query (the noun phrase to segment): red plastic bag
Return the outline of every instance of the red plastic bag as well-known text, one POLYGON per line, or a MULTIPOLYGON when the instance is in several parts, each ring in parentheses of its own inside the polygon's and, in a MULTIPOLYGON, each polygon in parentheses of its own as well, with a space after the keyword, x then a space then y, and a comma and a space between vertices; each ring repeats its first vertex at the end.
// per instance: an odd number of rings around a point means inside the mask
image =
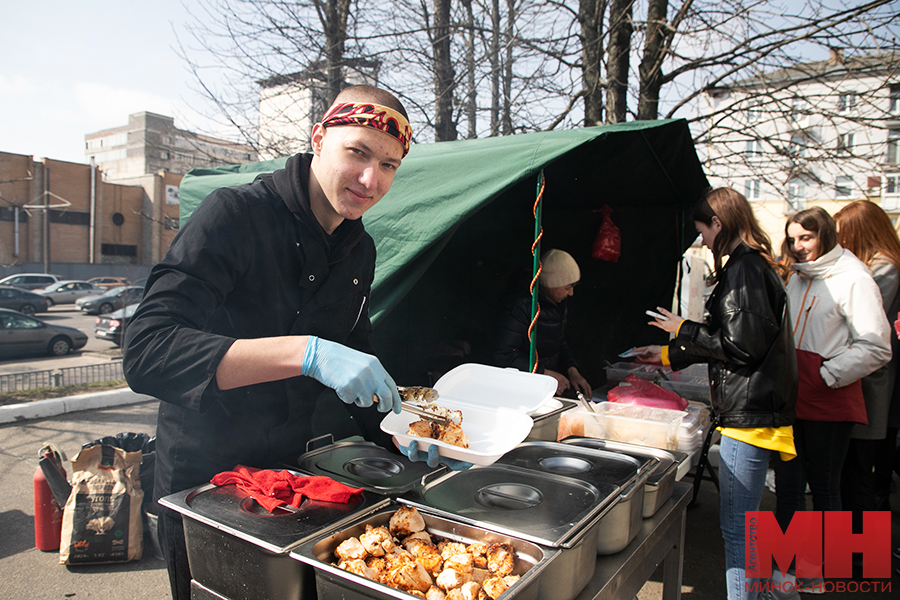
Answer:
POLYGON ((608 391, 608 401, 629 404, 683 411, 687 406, 689 402, 673 391, 661 387, 649 381, 643 380, 632 374, 625 377, 625 382, 631 385, 620 385, 608 391))
POLYGON ((894 329, 899 339, 900 337, 900 313, 898 313, 898 318, 894 323, 894 329))
POLYGON ((621 235, 619 229, 612 221, 610 217, 612 210, 608 205, 604 205, 599 211, 603 214, 603 221, 593 243, 592 256, 593 260, 604 260, 616 263, 620 253, 621 235))

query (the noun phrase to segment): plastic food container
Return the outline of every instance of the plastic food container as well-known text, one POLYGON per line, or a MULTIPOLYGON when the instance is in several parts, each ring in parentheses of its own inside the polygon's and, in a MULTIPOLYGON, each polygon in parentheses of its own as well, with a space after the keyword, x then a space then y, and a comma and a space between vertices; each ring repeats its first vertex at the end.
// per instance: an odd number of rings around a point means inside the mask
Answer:
POLYGON ((615 383, 623 382, 629 374, 638 378, 654 382, 664 388, 672 390, 687 400, 692 400, 710 404, 708 369, 706 364, 693 364, 679 371, 673 371, 669 366, 651 365, 634 362, 617 362, 606 368, 608 386, 612 387, 615 383))
POLYGON ((560 437, 573 435, 603 439, 659 448, 666 450, 677 450, 680 425, 687 412, 605 402, 593 404, 594 412, 579 408, 566 413, 560 423, 560 437))
POLYGON ((470 442, 469 448, 463 448, 430 438, 419 437, 407 433, 411 422, 415 422, 416 417, 407 413, 389 413, 381 422, 381 430, 392 436, 397 446, 406 447, 412 439, 417 441, 420 450, 425 451, 432 445, 438 446, 440 455, 478 465, 490 465, 505 453, 523 441, 531 432, 534 422, 530 414, 551 398, 556 389, 556 380, 549 376, 523 372, 513 369, 504 369, 477 364, 464 364, 446 373, 434 385, 440 396, 437 404, 462 413, 462 428, 470 442))
POLYGON ((663 372, 667 375, 671 372, 671 368, 662 366, 635 362, 617 362, 605 368, 608 387, 612 387, 614 382, 623 382, 628 375, 634 375, 638 378, 651 381, 655 381, 662 378, 658 373, 663 372))
MULTIPOLYGON (((340 600, 391 599, 406 600, 414 597, 399 590, 338 568, 335 564, 334 550, 344 540, 364 533, 368 524, 374 527, 385 525, 400 505, 394 504, 362 517, 340 528, 330 530, 323 535, 305 542, 290 553, 290 557, 314 568, 318 600, 340 600)), ((513 573, 521 577, 501 597, 519 600, 537 600, 540 581, 546 569, 556 558, 558 551, 512 536, 473 525, 464 524, 447 517, 433 514, 418 508, 425 521, 427 530, 433 535, 468 544, 476 542, 509 543, 515 550, 518 558, 513 573)))

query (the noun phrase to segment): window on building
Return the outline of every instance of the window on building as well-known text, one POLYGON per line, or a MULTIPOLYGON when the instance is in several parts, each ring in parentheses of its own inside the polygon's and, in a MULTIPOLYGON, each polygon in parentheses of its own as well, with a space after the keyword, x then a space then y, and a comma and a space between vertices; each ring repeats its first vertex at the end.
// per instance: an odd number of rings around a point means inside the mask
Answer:
POLYGON ((895 174, 891 175, 887 175, 885 178, 885 187, 884 191, 885 195, 900 195, 900 174, 895 174))
POLYGON ((758 100, 752 100, 749 104, 747 110, 747 120, 750 122, 754 122, 758 120, 762 116, 762 112, 760 104, 758 100))
POLYGON ((890 93, 889 112, 895 115, 900 113, 900 84, 890 85, 890 93))
POLYGON ((841 154, 848 154, 852 152, 854 145, 855 137, 855 133, 846 133, 842 134, 839 134, 837 140, 837 151, 841 154))
POLYGON ((793 135, 791 138, 789 151, 792 156, 799 157, 804 157, 806 149, 806 141, 803 135, 793 135))
POLYGON ((160 152, 160 158, 163 160, 168 160, 169 158, 169 152, 164 150, 160 152))
POLYGON ((885 186, 881 201, 881 206, 883 210, 891 212, 900 212, 900 174, 888 174, 885 179, 885 186))
POLYGON ((837 176, 835 182, 836 197, 842 198, 852 196, 853 178, 849 176, 837 176))
POLYGON ((102 255, 115 256, 137 257, 137 245, 107 244, 105 243, 101 245, 101 251, 102 255))
POLYGON ((788 182, 788 209, 790 213, 806 209, 805 208, 806 188, 805 183, 802 179, 795 178, 788 182))
POLYGON ((846 92, 839 94, 838 99, 837 108, 839 112, 847 112, 856 110, 857 98, 856 92, 846 92))
POLYGON ((791 102, 791 117, 796 120, 800 118, 805 113, 806 107, 806 103, 805 99, 799 96, 793 96, 791 102))
POLYGON ((14 222, 17 218, 19 223, 27 223, 28 219, 28 213, 23 209, 16 211, 14 207, 10 207, 0 206, 0 221, 14 222))
POLYGON ((762 141, 758 139, 754 139, 746 141, 746 148, 745 153, 748 158, 760 157, 762 154, 762 141))
POLYGON ((91 221, 89 212, 50 209, 49 213, 50 215, 50 223, 56 223, 74 225, 89 226, 91 221))
POLYGON ((754 200, 760 198, 760 194, 761 182, 759 179, 746 179, 744 186, 744 193, 745 197, 749 200, 754 200))
POLYGON ((900 160, 897 159, 900 158, 900 130, 888 130, 886 163, 891 164, 897 164, 900 160))

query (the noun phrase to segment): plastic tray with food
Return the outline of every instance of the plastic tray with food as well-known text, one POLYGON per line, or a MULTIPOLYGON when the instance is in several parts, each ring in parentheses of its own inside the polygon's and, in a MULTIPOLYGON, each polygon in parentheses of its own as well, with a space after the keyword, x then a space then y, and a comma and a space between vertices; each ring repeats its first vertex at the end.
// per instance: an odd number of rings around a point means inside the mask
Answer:
POLYGON ((435 383, 434 388, 439 394, 438 405, 456 412, 452 425, 446 429, 430 425, 405 412, 386 415, 381 423, 381 430, 392 436, 396 445, 406 448, 412 440, 418 441, 419 450, 426 451, 433 445, 437 446, 441 456, 480 465, 489 465, 529 436, 534 423, 531 414, 551 398, 556 389, 556 380, 548 376, 476 364, 464 364, 448 372, 435 383))
POLYGON ((654 447, 666 450, 678 450, 678 434, 686 412, 655 408, 606 402, 594 404, 594 411, 590 412, 580 408, 566 412, 561 416, 558 435, 560 439, 570 436, 590 437, 654 447))

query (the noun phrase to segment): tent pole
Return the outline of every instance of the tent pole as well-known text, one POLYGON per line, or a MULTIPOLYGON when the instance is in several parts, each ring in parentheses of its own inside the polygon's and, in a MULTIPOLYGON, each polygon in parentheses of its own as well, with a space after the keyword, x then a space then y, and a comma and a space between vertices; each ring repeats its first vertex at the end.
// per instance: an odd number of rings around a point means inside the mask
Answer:
POLYGON ((537 178, 536 191, 536 198, 533 211, 535 221, 534 232, 534 241, 532 245, 533 264, 530 290, 532 298, 531 313, 531 321, 528 331, 528 337, 530 342, 529 371, 536 372, 537 366, 536 333, 536 325, 540 310, 538 299, 538 288, 537 284, 542 268, 540 258, 540 246, 542 235, 542 199, 545 183, 543 170, 541 170, 537 178))

